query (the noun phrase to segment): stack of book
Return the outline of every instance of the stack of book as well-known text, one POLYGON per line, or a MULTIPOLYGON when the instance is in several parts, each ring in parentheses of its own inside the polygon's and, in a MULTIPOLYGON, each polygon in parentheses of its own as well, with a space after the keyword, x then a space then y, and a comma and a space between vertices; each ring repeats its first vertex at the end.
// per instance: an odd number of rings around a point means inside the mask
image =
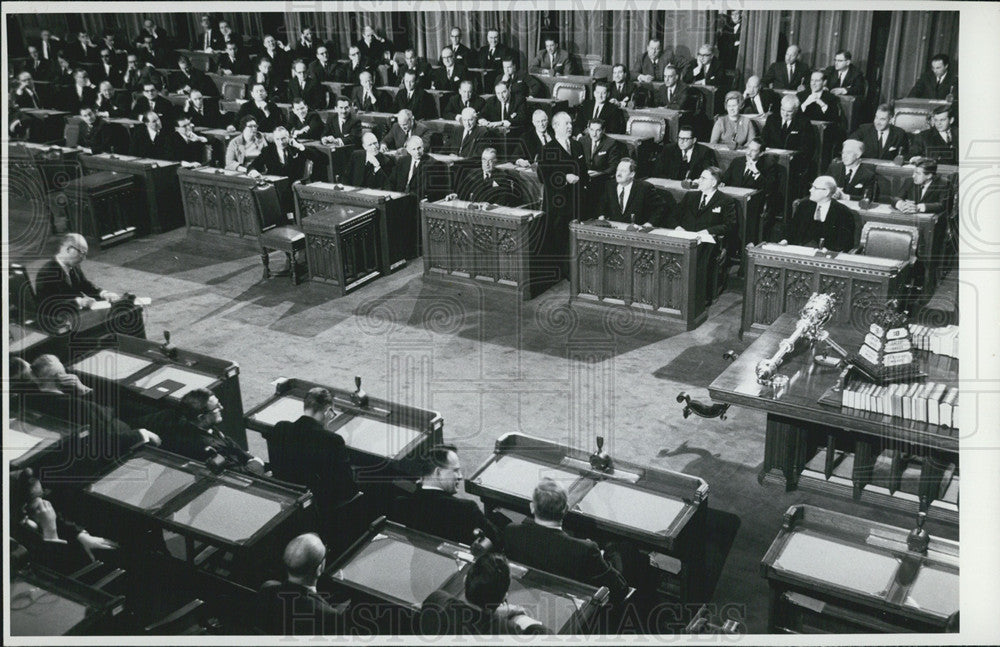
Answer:
POLYGON ((943 327, 930 327, 912 323, 908 325, 914 345, 917 349, 929 351, 933 353, 958 359, 958 332, 959 328, 956 324, 943 327))
POLYGON ((897 383, 885 385, 880 385, 861 379, 856 378, 847 382, 842 391, 842 406, 869 412, 888 415, 910 420, 957 429, 959 417, 958 410, 958 388, 939 383, 930 382, 897 383))

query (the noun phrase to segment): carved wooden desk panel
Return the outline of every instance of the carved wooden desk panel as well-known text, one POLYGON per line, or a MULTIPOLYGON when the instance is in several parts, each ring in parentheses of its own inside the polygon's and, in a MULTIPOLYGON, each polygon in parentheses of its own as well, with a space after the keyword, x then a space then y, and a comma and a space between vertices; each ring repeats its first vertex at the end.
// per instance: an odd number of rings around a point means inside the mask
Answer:
POLYGON ((127 240, 134 237, 140 209, 134 198, 135 186, 134 179, 129 175, 108 171, 82 176, 66 185, 65 192, 71 230, 83 234, 90 246, 99 249, 127 240))
MULTIPOLYGON (((260 228, 256 207, 251 192, 259 182, 239 172, 203 167, 196 169, 179 169, 177 173, 179 181, 187 228, 198 228, 205 231, 255 239, 260 228)), ((289 191, 289 178, 274 176, 262 176, 262 180, 274 183, 280 194, 289 191)))
POLYGON ((341 296, 379 277, 379 242, 377 216, 375 209, 342 205, 327 205, 324 209, 313 212, 301 221, 301 226, 306 238, 306 251, 311 279, 331 284, 341 296))

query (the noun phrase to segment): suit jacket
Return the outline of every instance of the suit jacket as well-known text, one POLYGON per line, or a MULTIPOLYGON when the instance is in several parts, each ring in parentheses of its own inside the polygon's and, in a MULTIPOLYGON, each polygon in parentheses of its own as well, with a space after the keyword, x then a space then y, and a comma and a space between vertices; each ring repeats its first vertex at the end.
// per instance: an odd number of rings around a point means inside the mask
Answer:
POLYGON ((821 223, 815 220, 817 204, 810 200, 802 200, 793 214, 791 222, 786 235, 789 243, 799 245, 817 245, 820 238, 824 239, 824 246, 831 251, 846 251, 854 248, 854 216, 850 209, 836 200, 831 201, 825 222, 821 223))
MULTIPOLYGON (((509 88, 512 100, 526 99, 528 97, 536 97, 545 95, 545 86, 538 79, 523 71, 516 71, 510 78, 505 80, 509 88)), ((504 79, 502 74, 497 74, 493 83, 497 83, 504 79)))
POLYGON ((744 104, 741 111, 744 114, 762 114, 775 111, 778 101, 778 94, 771 89, 761 87, 758 92, 758 96, 760 97, 763 110, 759 110, 753 100, 744 98, 744 104))
POLYGON ((429 595, 422 605, 420 613, 417 617, 420 636, 455 636, 460 635, 484 637, 528 634, 533 635, 552 633, 542 625, 533 624, 522 630, 512 618, 500 618, 497 614, 485 610, 471 604, 462 597, 453 596, 447 590, 439 589, 429 595))
POLYGON ((614 100, 621 104, 626 103, 631 100, 632 100, 636 89, 635 84, 628 80, 623 81, 621 90, 619 89, 617 84, 609 80, 609 100, 614 100))
POLYGON ((143 120, 146 113, 152 110, 159 116, 165 129, 171 128, 174 120, 174 107, 172 103, 164 97, 158 95, 153 99, 152 106, 146 96, 139 96, 132 105, 132 117, 135 119, 143 120))
POLYGON ((904 130, 891 124, 887 126, 887 132, 884 146, 879 145, 878 133, 873 124, 869 123, 859 127, 849 138, 861 141, 864 145, 864 157, 874 159, 892 160, 898 155, 909 160, 910 137, 904 130))
POLYGON ((208 448, 212 448, 225 459, 227 468, 241 469, 253 456, 234 441, 217 430, 210 433, 200 428, 182 415, 177 410, 169 409, 151 414, 137 421, 136 426, 156 433, 162 440, 161 448, 199 462, 206 460, 209 456, 208 448))
POLYGON ((718 165, 714 151, 708 147, 695 145, 692 150, 690 162, 685 161, 677 143, 669 144, 665 141, 658 158, 657 171, 656 176, 674 180, 697 179, 706 167, 718 165))
POLYGON ((319 140, 322 136, 325 126, 322 120, 318 114, 314 112, 308 112, 303 120, 293 113, 290 113, 288 120, 287 127, 295 139, 300 140, 319 140), (305 129, 304 131, 295 136, 295 131, 301 130, 305 129))
POLYGON ((579 219, 584 206, 584 197, 590 181, 582 145, 574 139, 569 140, 570 147, 568 153, 557 140, 554 139, 540 149, 537 170, 538 176, 544 187, 544 204, 547 215, 554 220, 553 236, 557 236, 560 246, 551 250, 557 252, 562 249, 563 237, 568 235, 567 227, 570 220, 579 219), (571 184, 566 181, 565 176, 571 173, 580 177, 577 183, 571 184))
MULTIPOLYGON (((367 64, 363 58, 356 68, 348 61, 337 65, 331 78, 328 72, 324 72, 324 80, 329 81, 338 81, 358 85, 360 84, 360 75, 364 72, 368 72, 373 75, 373 79, 377 84, 378 78, 375 69, 367 64)), ((312 75, 319 78, 319 73, 315 71, 312 75)), ((318 69, 318 61, 314 61, 318 69)))
POLYGON ((800 112, 793 115, 787 131, 783 129, 781 116, 777 111, 767 117, 761 135, 767 147, 794 150, 800 153, 805 160, 811 160, 816 144, 816 137, 814 129, 808 118, 800 112))
POLYGON ((343 140, 345 144, 359 144, 362 136, 362 122, 357 117, 353 116, 348 117, 344 123, 342 128, 336 112, 328 115, 322 134, 323 137, 332 136, 343 140))
POLYGON ((33 85, 29 88, 25 89, 21 94, 17 94, 14 90, 11 95, 17 108, 41 108, 45 106, 38 93, 38 87, 33 85))
POLYGON ((860 70, 851 63, 848 67, 843 81, 841 81, 839 74, 833 66, 828 67, 824 71, 827 81, 827 88, 832 89, 840 87, 846 89, 847 95, 854 96, 861 96, 864 91, 864 77, 860 70))
POLYGON ((92 154, 97 154, 106 152, 124 154, 126 150, 117 150, 115 132, 102 118, 98 117, 95 121, 92 127, 87 125, 83 122, 79 123, 80 131, 78 145, 91 149, 92 154))
POLYGON ((510 56, 512 52, 504 45, 499 43, 491 55, 489 45, 481 46, 478 52, 479 67, 497 70, 502 70, 502 60, 510 56))
POLYGON ((192 124, 196 127, 219 128, 225 127, 228 117, 220 113, 219 108, 218 100, 211 97, 206 97, 203 102, 203 108, 202 112, 198 112, 193 106, 188 106, 183 114, 192 120, 192 124))
POLYGON ((533 58, 529 69, 532 73, 543 71, 556 75, 576 74, 576 70, 567 51, 557 48, 554 54, 550 55, 546 49, 540 50, 533 58))
POLYGON ((289 102, 293 103, 299 99, 303 99, 311 110, 318 110, 326 107, 327 97, 327 87, 314 77, 306 76, 304 88, 297 78, 293 78, 288 81, 286 91, 286 95, 289 102))
MULTIPOLYGON (((93 461, 109 463, 125 456, 133 446, 142 443, 141 435, 115 416, 112 408, 97 402, 92 396, 82 396, 40 391, 23 395, 24 404, 28 408, 74 424, 78 428, 89 427, 91 433, 83 437, 75 433, 69 440, 69 456, 73 457, 72 465, 59 466, 59 474, 65 478, 75 474, 89 462, 93 468, 93 461)), ((71 540, 67 535, 60 538, 71 540)))
MULTIPOLYGON (((537 161, 543 145, 542 141, 536 132, 533 127, 521 135, 519 143, 518 159, 525 159, 532 163, 537 161)), ((554 134, 551 129, 547 129, 546 133, 550 142, 554 140, 554 134)))
POLYGON ((260 58, 270 60, 272 63, 271 71, 279 78, 286 78, 290 76, 291 56, 281 48, 276 46, 273 55, 269 54, 266 49, 261 48, 260 58))
POLYGON ((252 97, 252 87, 260 82, 264 87, 270 100, 278 100, 285 95, 285 90, 273 74, 260 75, 255 71, 250 73, 248 81, 245 86, 245 96, 252 97))
POLYGON ((631 222, 631 216, 635 215, 635 224, 642 225, 648 222, 657 227, 665 226, 669 221, 668 215, 676 209, 676 203, 668 192, 663 192, 665 197, 661 200, 652 186, 642 181, 634 181, 623 211, 619 205, 618 193, 619 187, 617 183, 609 181, 604 189, 599 214, 610 220, 627 223, 631 222))
POLYGON ((674 88, 673 93, 668 101, 668 90, 666 86, 657 86, 654 96, 654 103, 656 106, 665 107, 676 110, 680 110, 684 109, 689 99, 689 89, 682 83, 678 82, 674 88))
MULTIPOLYGON (((338 63, 329 59, 326 65, 321 64, 318 59, 310 62, 307 66, 306 73, 307 77, 311 78, 320 83, 342 80, 340 73, 342 69, 338 63)), ((349 82, 358 83, 356 76, 350 74, 350 65, 346 64, 343 69, 346 75, 351 78, 349 82)), ((358 73, 367 69, 362 65, 359 70, 358 73)))
POLYGON ((248 168, 258 170, 261 174, 288 177, 293 181, 302 179, 304 172, 306 158, 305 153, 292 146, 286 147, 285 152, 284 162, 279 158, 276 145, 270 142, 263 150, 260 155, 255 158, 248 168))
POLYGON ((101 290, 85 276, 80 267, 72 268, 67 274, 54 258, 50 258, 38 271, 35 278, 35 289, 40 321, 50 312, 54 315, 55 311, 67 309, 75 310, 76 306, 73 300, 78 297, 83 296, 99 299, 101 290))
POLYGON ((201 31, 192 42, 190 49, 195 50, 202 51, 206 49, 206 40, 212 50, 224 50, 225 48, 222 35, 218 28, 212 28, 207 34, 207 39, 205 31, 201 31))
MULTIPOLYGON (((840 119, 841 111, 840 102, 838 98, 829 91, 825 90, 821 92, 821 99, 827 106, 825 113, 817 103, 813 103, 801 110, 808 119, 812 120, 832 122, 836 122, 840 119)), ((797 94, 799 101, 803 104, 812 91, 807 89, 797 94)))
POLYGON ((462 80, 469 78, 469 74, 467 66, 456 61, 452 68, 451 75, 444 66, 437 69, 433 70, 431 78, 432 88, 457 93, 462 80))
MULTIPOLYGON (((626 114, 617 106, 607 102, 602 106, 599 118, 604 121, 604 132, 612 134, 625 134, 626 114)), ((592 98, 580 104, 577 110, 574 126, 574 133, 580 133, 587 129, 587 125, 593 116, 595 107, 595 102, 592 98)))
POLYGON ((633 67, 632 73, 637 76, 647 74, 652 75, 654 82, 663 81, 663 71, 669 61, 666 56, 661 53, 660 57, 655 62, 650 59, 648 52, 644 52, 633 67))
POLYGON ((593 140, 588 134, 580 139, 588 170, 614 173, 619 161, 628 154, 624 144, 605 135, 601 139, 595 152, 593 146, 593 140))
POLYGON ((893 197, 889 202, 893 203, 899 199, 911 200, 918 204, 924 204, 926 213, 944 212, 948 207, 951 199, 951 186, 945 178, 938 175, 933 177, 925 193, 921 194, 921 189, 914 185, 912 178, 907 178, 901 187, 899 195, 893 197))
POLYGON ((487 145, 488 130, 486 128, 476 125, 472 129, 467 136, 464 129, 455 137, 455 154, 461 157, 468 158, 475 158, 480 156, 483 150, 487 145))
POLYGON ((168 87, 171 92, 178 93, 182 91, 184 87, 189 87, 201 91, 204 96, 216 96, 219 94, 214 82, 202 71, 194 68, 189 68, 188 75, 179 70, 170 74, 168 81, 168 87))
POLYGON ((713 86, 717 88, 724 94, 728 86, 728 81, 724 73, 723 67, 717 60, 713 60, 709 66, 707 72, 703 69, 696 74, 694 71, 698 64, 697 58, 689 62, 686 67, 682 76, 682 81, 686 84, 690 85, 704 80, 704 85, 713 86))
POLYGON ((958 128, 953 126, 949 131, 951 142, 946 142, 935 128, 931 127, 918 133, 912 140, 912 154, 935 159, 938 163, 951 164, 957 164, 958 140, 958 128))
POLYGON ((417 168, 411 181, 407 182, 412 163, 412 157, 408 155, 403 155, 395 163, 389 177, 388 190, 410 193, 417 196, 418 200, 427 199, 431 201, 436 201, 442 198, 447 194, 450 183, 449 170, 444 164, 428 156, 423 158, 417 168))
POLYGON ((107 69, 103 63, 98 63, 94 70, 91 80, 94 85, 98 87, 104 81, 110 82, 113 87, 117 88, 122 86, 124 70, 116 64, 112 63, 107 69))
POLYGON ((82 106, 88 105, 92 105, 96 99, 97 91, 94 87, 90 86, 83 87, 82 96, 78 93, 75 85, 64 89, 62 96, 62 102, 63 109, 67 110, 72 115, 78 114, 82 106))
POLYGON ((843 163, 839 160, 833 160, 827 169, 826 174, 834 178, 839 188, 853 200, 860 200, 866 193, 871 200, 877 200, 878 186, 875 172, 873 168, 867 164, 860 164, 851 180, 850 185, 846 184, 846 170, 843 163))
POLYGON ((30 58, 21 64, 19 71, 27 71, 32 74, 32 78, 36 80, 46 80, 50 77, 51 71, 51 62, 41 57, 36 61, 30 58))
POLYGON ((392 112, 398 112, 404 109, 409 109, 414 115, 417 120, 433 119, 438 117, 436 103, 432 96, 422 89, 416 88, 413 92, 412 97, 407 98, 407 89, 399 89, 395 96, 392 108, 392 112))
POLYGON ((391 51, 391 45, 388 41, 381 40, 373 36, 370 45, 362 38, 354 43, 359 49, 362 60, 366 60, 369 65, 374 67, 384 62, 384 52, 391 51))
POLYGON ((217 63, 217 67, 220 72, 223 70, 230 70, 233 75, 248 75, 252 73, 251 66, 249 59, 237 50, 235 60, 231 59, 227 53, 219 57, 217 63))
POLYGON ((604 559, 597 544, 591 540, 572 537, 561 529, 543 526, 528 518, 520 523, 510 524, 504 530, 504 540, 505 552, 511 560, 577 581, 600 587, 607 586, 613 603, 623 600, 628 588, 624 578, 604 559))
POLYGON ((520 190, 512 177, 502 170, 494 169, 489 178, 485 178, 481 167, 469 168, 457 179, 455 192, 459 199, 477 202, 485 202, 507 206, 517 206, 525 201, 520 190))
POLYGON ((385 145, 391 150, 405 149, 407 139, 411 136, 418 136, 424 141, 425 152, 429 151, 432 132, 423 124, 416 122, 411 127, 410 136, 405 133, 398 123, 394 123, 386 135, 382 138, 381 143, 385 145))
MULTIPOLYGON (((523 128, 530 123, 531 112, 523 98, 519 97, 511 96, 507 104, 508 108, 504 111, 503 118, 511 122, 511 127, 515 129, 523 128)), ((491 96, 486 101, 481 116, 488 121, 493 122, 501 121, 501 105, 499 99, 495 96, 491 96)))
POLYGON ((103 112, 108 112, 107 117, 115 118, 122 117, 126 117, 130 114, 131 100, 129 96, 125 95, 117 97, 113 94, 110 98, 105 98, 99 93, 95 99, 94 104, 95 109, 98 113, 103 112))
POLYGON ((373 87, 372 94, 374 98, 374 102, 369 98, 364 98, 363 89, 359 86, 353 88, 351 92, 351 104, 358 110, 366 112, 388 112, 391 108, 391 101, 382 90, 373 87))
POLYGON ((315 496, 321 513, 331 513, 334 506, 348 500, 358 492, 344 439, 336 433, 327 429, 312 417, 304 415, 294 421, 280 421, 264 435, 268 448, 269 465, 275 478, 307 486, 315 496))
POLYGON ((172 129, 164 126, 157 136, 155 141, 151 140, 148 129, 143 124, 132 129, 129 151, 129 155, 145 158, 174 161, 178 160, 179 151, 175 150, 175 143, 170 136, 172 129))
POLYGON ((348 176, 346 181, 350 186, 354 186, 384 190, 388 185, 390 173, 393 167, 392 157, 379 153, 375 156, 381 164, 377 170, 367 162, 365 150, 357 150, 352 152, 349 165, 348 176))
POLYGON ((783 199, 779 183, 779 175, 775 164, 767 156, 757 160, 757 168, 758 172, 756 177, 746 175, 747 163, 746 156, 741 156, 732 160, 723 176, 723 183, 727 186, 755 189, 762 192, 768 205, 771 209, 771 213, 777 213, 783 199))
POLYGON ((391 66, 389 69, 390 84, 402 87, 403 79, 404 75, 408 72, 413 72, 416 77, 416 88, 426 89, 430 88, 433 70, 428 62, 423 59, 417 59, 415 67, 408 67, 405 63, 399 65, 398 73, 393 72, 391 66))
POLYGON ((933 72, 929 70, 921 75, 915 84, 911 89, 907 96, 910 97, 941 100, 947 99, 948 95, 952 94, 953 100, 958 101, 958 77, 950 68, 941 83, 938 83, 936 78, 933 72))
MULTIPOLYGON (((454 120, 466 106, 458 93, 449 97, 442 112, 442 117, 446 119, 454 120)), ((479 96, 474 94, 470 97, 469 106, 473 108, 481 115, 485 105, 485 100, 479 96)))
POLYGON ((700 203, 703 194, 699 191, 691 191, 686 193, 680 202, 679 217, 673 225, 680 226, 689 231, 700 231, 704 229, 714 236, 724 235, 728 238, 727 242, 731 247, 738 234, 737 205, 736 200, 730 196, 725 195, 721 190, 717 190, 703 208, 700 203))
POLYGON ((263 585, 258 596, 258 612, 255 616, 258 627, 268 634, 273 635, 303 636, 308 635, 339 635, 344 633, 345 629, 344 613, 330 605, 322 594, 314 592, 296 583, 287 581, 281 582, 270 580, 263 585))
POLYGON ((265 133, 269 133, 279 126, 284 125, 284 117, 283 113, 277 105, 271 101, 267 101, 265 105, 269 115, 265 114, 264 110, 258 107, 253 100, 249 100, 240 106, 234 121, 238 129, 242 119, 247 116, 253 116, 257 121, 259 132, 265 133))
POLYGON ((78 41, 71 44, 67 44, 63 48, 64 55, 71 61, 78 64, 85 63, 90 63, 95 62, 99 49, 85 45, 78 41))
POLYGON ((463 64, 466 68, 478 67, 478 58, 477 53, 468 46, 460 42, 457 47, 452 47, 449 45, 453 51, 455 62, 463 64))
POLYGON ((421 488, 411 495, 399 497, 395 501, 390 515, 391 519, 409 527, 447 540, 467 544, 472 544, 476 540, 475 529, 481 529, 495 546, 502 546, 502 538, 498 530, 486 517, 475 501, 448 494, 441 490, 421 488))
POLYGON ((127 67, 122 72, 122 78, 120 86, 121 87, 131 92, 135 92, 141 90, 141 84, 143 80, 143 70, 138 68, 130 71, 127 67))
POLYGON ((782 60, 771 65, 765 73, 761 80, 762 87, 770 87, 777 90, 797 90, 800 85, 807 86, 808 77, 810 72, 807 65, 801 61, 796 61, 793 74, 790 79, 786 63, 782 60))

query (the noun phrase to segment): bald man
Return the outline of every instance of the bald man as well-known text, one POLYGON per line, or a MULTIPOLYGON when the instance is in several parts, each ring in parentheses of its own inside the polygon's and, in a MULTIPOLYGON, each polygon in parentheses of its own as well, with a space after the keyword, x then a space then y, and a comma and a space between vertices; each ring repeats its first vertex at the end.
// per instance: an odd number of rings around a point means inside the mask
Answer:
POLYGON ((826 175, 815 178, 809 189, 809 199, 800 202, 793 215, 786 232, 788 243, 799 245, 822 247, 831 251, 848 251, 854 247, 854 217, 850 209, 833 199, 837 189, 837 184, 833 177, 826 175))
POLYGON ((343 632, 344 613, 330 605, 322 594, 317 591, 316 584, 326 565, 326 547, 318 535, 310 532, 291 539, 284 552, 283 560, 287 575, 283 583, 271 579, 262 586, 259 596, 261 614, 257 621, 260 628, 273 635, 336 635, 343 632))
POLYGON ((791 90, 800 91, 804 89, 809 72, 806 65, 799 60, 800 48, 794 44, 787 47, 783 62, 775 62, 768 69, 762 79, 762 85, 777 90, 791 90))

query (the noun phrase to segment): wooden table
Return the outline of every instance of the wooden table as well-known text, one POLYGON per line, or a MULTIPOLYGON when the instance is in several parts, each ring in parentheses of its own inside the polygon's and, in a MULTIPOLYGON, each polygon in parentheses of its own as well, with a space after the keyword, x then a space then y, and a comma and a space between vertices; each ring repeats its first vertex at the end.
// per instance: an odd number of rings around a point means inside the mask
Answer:
POLYGON ((656 559, 654 563, 671 565, 669 569, 660 571, 672 599, 682 602, 695 600, 701 590, 709 487, 702 478, 614 459, 611 471, 603 472, 590 467, 589 452, 517 433, 508 433, 497 439, 493 455, 465 481, 466 492, 481 499, 486 509, 502 508, 528 515, 534 488, 542 477, 552 478, 563 485, 569 495, 569 511, 562 523, 567 530, 599 542, 624 541, 665 560, 656 559))
POLYGON ((21 112, 38 122, 38 126, 32 126, 30 135, 32 142, 56 144, 63 141, 63 131, 65 122, 70 113, 60 110, 49 109, 23 108, 21 112))
POLYGON ((959 628, 959 542, 931 536, 926 555, 908 550, 907 539, 910 529, 895 527, 807 505, 794 505, 785 513, 782 527, 760 564, 761 575, 767 579, 770 589, 768 633, 908 633, 957 632, 959 628))
POLYGON ((194 169, 180 168, 177 173, 179 181, 187 229, 197 228, 203 231, 256 239, 260 228, 257 207, 250 191, 262 181, 274 183, 283 204, 292 204, 289 177, 264 175, 258 180, 251 178, 240 172, 206 167, 194 169))
MULTIPOLYGON (((796 198, 792 191, 791 176, 791 166, 795 150, 769 148, 762 154, 761 159, 773 164, 778 174, 778 185, 783 197, 784 213, 776 216, 783 217, 789 217, 791 205, 796 198)), ((734 150, 724 144, 713 144, 699 141, 697 145, 711 149, 715 154, 721 170, 725 172, 734 159, 746 155, 746 148, 734 150)))
POLYGON ((125 598, 83 583, 78 580, 52 571, 42 566, 34 564, 19 570, 11 569, 10 578, 5 596, 11 603, 9 630, 12 637, 47 637, 68 635, 75 636, 108 635, 121 631, 121 625, 115 621, 125 609, 125 598))
MULTIPOLYGON (((738 187, 722 186, 718 188, 722 193, 735 199, 737 203, 738 232, 741 249, 749 240, 759 240, 762 235, 762 227, 761 214, 764 204, 763 195, 757 190, 738 187)), ((646 178, 646 182, 660 190, 668 192, 679 205, 686 194, 698 189, 685 189, 681 181, 658 178, 646 178)))
MULTIPOLYGON (((760 360, 772 357, 781 341, 791 335, 800 316, 790 312, 782 315, 708 387, 713 400, 766 412, 767 418, 763 464, 757 480, 783 484, 787 490, 805 487, 884 507, 916 513, 919 495, 928 496, 930 516, 958 524, 958 505, 940 500, 944 464, 958 465, 958 429, 818 402, 839 384, 841 369, 814 365, 811 351, 803 345, 785 359, 778 372, 790 378, 787 390, 778 396, 757 381, 755 370, 760 360), (872 477, 881 452, 891 457, 895 468, 904 453, 925 458, 917 476, 902 475, 905 488, 893 492, 872 477)), ((956 387, 958 379, 958 360, 920 350, 914 351, 928 380, 956 387)), ((851 353, 860 347, 868 330, 866 322, 844 321, 844 316, 826 326, 831 338, 851 353)))
POLYGON ((135 180, 139 198, 143 205, 139 211, 138 234, 143 235, 151 233, 158 234, 181 226, 185 223, 177 174, 180 164, 172 161, 145 159, 128 156, 103 153, 95 155, 80 155, 80 161, 85 173, 91 173, 105 171, 114 171, 132 176, 135 180))
POLYGON ((479 286, 487 290, 515 295, 519 299, 528 300, 549 288, 555 282, 541 260, 541 245, 546 219, 542 212, 519 208, 475 203, 457 199, 420 204, 422 233, 425 242, 424 259, 424 278, 454 283, 479 286))
POLYGON ((629 310, 640 316, 645 313, 655 317, 682 322, 687 330, 695 329, 707 318, 708 244, 701 244, 695 234, 663 229, 651 231, 627 231, 623 223, 590 220, 582 223, 570 222, 570 301, 573 306, 629 310))
POLYGON ((359 147, 351 144, 338 145, 334 144, 324 144, 316 140, 299 140, 305 147, 310 157, 314 159, 315 166, 311 179, 324 180, 331 182, 336 182, 343 178, 346 178, 349 168, 351 154, 359 147))
POLYGON ((342 296, 372 281, 380 276, 378 217, 374 209, 341 205, 332 205, 309 214, 301 220, 300 225, 306 239, 306 250, 310 279, 331 285, 338 296, 342 296))
POLYGON ((388 132, 396 121, 396 113, 371 112, 360 111, 355 114, 361 122, 363 130, 374 132, 381 139, 388 132))
POLYGON ((740 332, 740 338, 746 331, 763 332, 784 313, 789 312, 797 314, 813 292, 826 292, 836 294, 840 303, 832 319, 837 322, 847 324, 853 321, 866 321, 890 299, 902 294, 907 262, 853 254, 845 252, 819 256, 814 248, 768 243, 747 246, 747 271, 740 332))

